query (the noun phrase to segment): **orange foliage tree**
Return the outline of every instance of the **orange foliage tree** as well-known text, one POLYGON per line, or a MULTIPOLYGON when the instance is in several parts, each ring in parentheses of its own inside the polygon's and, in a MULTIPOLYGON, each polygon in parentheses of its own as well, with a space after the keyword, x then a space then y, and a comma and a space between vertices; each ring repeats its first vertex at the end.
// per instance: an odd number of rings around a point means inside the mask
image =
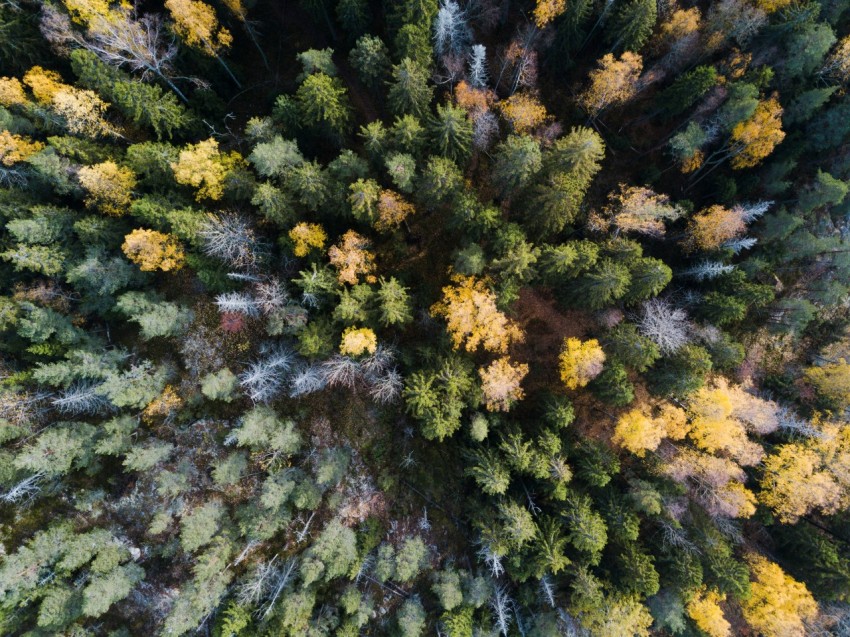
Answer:
POLYGON ((783 110, 776 98, 771 98, 759 103, 751 117, 735 126, 732 132, 730 146, 733 155, 731 165, 733 169, 741 169, 755 166, 771 153, 778 144, 784 139, 785 135, 781 128, 781 118, 783 110))
POLYGON ((520 134, 528 132, 545 122, 549 117, 545 107, 536 97, 523 93, 516 93, 507 99, 497 102, 496 106, 503 117, 511 126, 515 132, 520 134))
POLYGON ((443 299, 431 307, 431 315, 443 317, 447 320, 447 328, 455 349, 463 348, 473 353, 479 346, 490 352, 505 353, 511 342, 523 340, 524 336, 518 325, 497 308, 495 293, 489 290, 485 282, 472 276, 454 275, 452 278, 453 284, 442 288, 443 299))
POLYGON ((149 229, 136 229, 126 236, 122 248, 125 255, 132 261, 138 265, 142 271, 169 271, 181 269, 185 258, 183 247, 174 236, 149 229))
POLYGON ((415 212, 414 206, 400 195, 392 190, 383 189, 379 197, 377 206, 378 216, 375 222, 375 228, 380 231, 387 231, 395 229, 399 226, 411 215, 415 212))
POLYGON ((626 102, 634 96, 637 91, 638 80, 643 67, 643 61, 640 55, 630 52, 624 52, 619 60, 609 53, 602 57, 598 63, 599 67, 589 74, 590 83, 586 90, 579 95, 578 100, 579 105, 593 118, 597 118, 602 111, 612 105, 626 102))
POLYGON ((340 283, 355 285, 359 282, 361 274, 366 281, 371 283, 376 281, 374 274, 375 266, 373 253, 369 251, 370 243, 367 239, 353 230, 349 230, 342 237, 339 243, 331 247, 328 252, 330 262, 338 271, 338 278, 340 283))
POLYGON ((719 205, 713 205, 692 217, 688 225, 687 236, 685 243, 686 248, 693 250, 713 250, 720 247, 724 243, 740 236, 746 229, 745 215, 740 207, 729 209, 719 205))
POLYGON ((566 0, 537 0, 536 6, 534 10, 534 14, 535 24, 541 29, 566 11, 567 5, 566 0))

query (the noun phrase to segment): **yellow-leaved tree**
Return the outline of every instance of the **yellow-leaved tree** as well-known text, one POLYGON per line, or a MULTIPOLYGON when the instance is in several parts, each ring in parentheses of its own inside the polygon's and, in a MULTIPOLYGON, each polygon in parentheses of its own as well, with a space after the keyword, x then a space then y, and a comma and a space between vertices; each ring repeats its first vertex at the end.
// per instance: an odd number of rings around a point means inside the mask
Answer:
POLYGON ((521 134, 528 132, 545 122, 548 118, 548 114, 544 105, 534 96, 523 93, 516 93, 510 97, 495 104, 503 117, 511 126, 516 133, 521 134))
POLYGON ((536 6, 534 10, 534 14, 535 24, 540 28, 542 28, 554 20, 559 16, 564 13, 567 7, 567 0, 537 0, 536 6))
POLYGON ((2 77, 0 80, 0 105, 7 107, 24 105, 28 103, 28 99, 25 92, 22 84, 17 78, 11 77, 2 77))
POLYGON ((397 193, 391 190, 383 189, 379 197, 377 206, 378 214, 375 224, 376 229, 383 232, 392 230, 398 227, 411 215, 415 212, 414 206, 397 193))
POLYGON ((741 169, 755 166, 768 156, 785 137, 785 133, 781 128, 781 118, 783 110, 777 98, 771 98, 759 103, 751 117, 735 126, 731 135, 730 148, 733 153, 731 163, 732 169, 741 169))
POLYGON ((338 244, 331 247, 328 252, 330 263, 338 270, 338 279, 340 283, 355 285, 359 282, 362 275, 367 282, 372 283, 376 281, 374 274, 375 267, 374 255, 370 250, 371 245, 369 240, 353 230, 349 230, 342 237, 338 244))
POLYGON ((90 166, 84 166, 79 169, 78 178, 81 185, 87 193, 85 202, 88 207, 97 208, 108 214, 116 216, 122 215, 130 205, 132 192, 136 185, 136 179, 132 170, 126 167, 120 166, 110 160, 90 166))
POLYGON ((132 261, 138 265, 142 271, 169 271, 181 269, 185 259, 183 247, 174 236, 153 230, 139 228, 126 235, 122 248, 125 255, 132 261))
POLYGON ((834 513, 850 504, 850 424, 825 421, 820 414, 816 414, 809 425, 814 435, 779 446, 764 460, 759 500, 772 509, 783 523, 795 523, 799 518, 816 510, 827 515, 834 513))
POLYGON ((647 451, 653 451, 657 449, 666 434, 663 421, 648 416, 642 409, 636 408, 621 415, 617 422, 612 440, 616 444, 626 449, 639 457, 643 457, 647 451))
POLYGON ((828 401, 837 409, 843 409, 850 406, 850 363, 844 358, 840 358, 836 361, 820 366, 813 366, 805 369, 804 374, 806 380, 813 385, 819 394, 828 401))
POLYGON ((352 326, 345 329, 342 335, 340 350, 342 354, 350 356, 360 356, 366 353, 373 354, 377 348, 377 338, 373 330, 365 327, 357 328, 352 326))
POLYGON ((695 593, 693 597, 686 603, 686 612, 699 629, 711 637, 732 637, 731 625, 725 618, 720 603, 725 600, 725 596, 713 591, 702 590, 695 593))
POLYGON ((211 138, 195 144, 191 144, 179 152, 178 161, 170 164, 176 180, 180 184, 188 185, 196 189, 195 200, 200 201, 205 198, 216 200, 221 199, 224 193, 224 184, 228 173, 243 161, 241 155, 235 151, 228 153, 221 153, 217 140, 211 138))
POLYGON ((44 144, 38 141, 34 141, 26 137, 12 133, 7 130, 2 130, 0 133, 0 163, 5 166, 11 166, 27 159, 44 148, 44 144))
POLYGON ((289 237, 293 244, 293 253, 298 257, 303 257, 313 250, 322 250, 328 237, 320 224, 301 222, 292 228, 289 233, 289 237))
POLYGON ((788 576, 779 566, 760 555, 752 554, 747 557, 752 579, 750 596, 741 602, 744 618, 757 633, 764 637, 804 637, 807 633, 804 622, 813 619, 818 614, 818 605, 805 585, 788 576))
POLYGON ((633 97, 637 91, 638 80, 643 67, 643 61, 640 55, 627 51, 618 59, 609 53, 602 57, 598 62, 599 67, 591 72, 589 77, 590 83, 586 90, 579 95, 578 102, 591 118, 596 118, 605 109, 612 105, 624 103, 633 97))
POLYGON ((685 247, 690 250, 713 250, 718 248, 724 243, 740 236, 746 229, 745 215, 742 207, 736 207, 729 209, 719 205, 712 205, 692 217, 689 222, 685 242, 685 247))
POLYGON ((528 365, 523 363, 512 363, 509 357, 505 356, 492 362, 489 366, 479 369, 486 409, 490 411, 509 411, 513 404, 525 396, 520 384, 529 371, 528 365))
POLYGON ((582 341, 576 338, 571 337, 564 340, 563 347, 559 357, 559 370, 561 380, 567 388, 572 390, 583 387, 601 373, 606 357, 602 348, 596 339, 582 341))
POLYGON ((165 5, 174 21, 174 29, 188 46, 198 49, 210 57, 214 57, 228 74, 237 86, 242 87, 222 58, 221 53, 232 45, 232 36, 226 28, 220 26, 214 10, 211 6, 199 0, 166 0, 165 5))
POLYGON ((505 353, 512 342, 523 340, 524 336, 519 326, 498 309, 495 295, 487 286, 486 282, 471 276, 453 275, 451 285, 444 287, 442 300, 431 307, 431 315, 446 318, 447 328, 455 349, 463 348, 472 353, 480 347, 490 352, 505 353))

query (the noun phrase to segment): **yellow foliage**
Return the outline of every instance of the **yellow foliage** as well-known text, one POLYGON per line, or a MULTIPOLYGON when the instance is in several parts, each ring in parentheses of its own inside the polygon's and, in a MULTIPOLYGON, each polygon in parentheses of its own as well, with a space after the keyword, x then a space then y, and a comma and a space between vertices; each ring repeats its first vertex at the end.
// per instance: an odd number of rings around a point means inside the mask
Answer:
POLYGON ((171 385, 167 385, 160 396, 147 405, 142 414, 143 420, 149 423, 159 417, 167 418, 183 405, 183 401, 171 385))
POLYGON ((540 28, 542 28, 566 11, 567 4, 566 0, 538 0, 534 12, 534 17, 536 25, 540 28))
POLYGON ((478 369, 482 384, 482 391, 484 395, 486 409, 490 411, 508 411, 515 402, 521 400, 525 396, 520 384, 529 371, 529 365, 522 363, 512 364, 508 356, 504 356, 494 361, 487 367, 478 369))
POLYGON ((17 78, 11 77, 2 77, 0 80, 0 105, 7 107, 26 104, 28 100, 22 84, 17 78))
POLYGON ((786 575, 780 567, 761 556, 752 554, 747 558, 753 580, 750 597, 740 602, 745 619, 755 631, 764 637, 803 637, 807 634, 803 621, 814 619, 818 612, 818 605, 805 585, 786 575))
POLYGON ((830 472, 823 467, 823 458, 814 445, 803 443, 791 443, 783 445, 774 453, 768 456, 764 462, 764 468, 759 497, 761 502, 772 509, 783 523, 794 523, 802 516, 817 508, 827 515, 836 512, 841 504, 842 489, 830 472))
POLYGON ((320 224, 301 222, 289 231, 289 238, 294 243, 293 252, 297 257, 304 257, 313 249, 322 250, 328 237, 320 224))
POLYGON ((397 193, 391 190, 386 189, 381 192, 378 202, 378 217, 375 223, 375 228, 380 231, 387 231, 397 228, 408 217, 415 212, 414 206, 397 193))
POLYGON ((44 148, 44 144, 38 141, 33 141, 25 137, 18 135, 14 135, 7 130, 2 130, 0 133, 0 162, 5 166, 10 166, 27 159, 44 148))
POLYGON ((686 605, 686 612, 699 629, 711 637, 731 637, 731 625, 725 618, 719 605, 726 597, 714 591, 701 591, 696 593, 686 605))
POLYGON ((166 271, 177 270, 181 268, 185 259, 183 247, 174 236, 149 229, 136 229, 126 236, 121 249, 129 259, 138 265, 142 271, 153 271, 157 270, 166 271))
POLYGON ((682 173, 687 174, 695 171, 701 167, 704 161, 705 156, 702 150, 697 150, 693 155, 681 161, 681 169, 682 173))
POLYGON ((190 144, 179 153, 178 161, 170 164, 178 183, 191 186, 197 189, 195 197, 197 201, 207 198, 214 200, 220 200, 224 193, 224 182, 229 171, 241 161, 241 157, 236 151, 226 155, 219 152, 219 145, 217 140, 211 138, 195 144, 190 144))
POLYGON ((73 88, 62 82, 61 77, 57 72, 45 69, 39 66, 34 66, 24 75, 23 80, 26 85, 29 86, 37 101, 44 104, 50 104, 56 94, 61 91, 73 88))
POLYGON ((696 6, 688 9, 676 9, 671 15, 669 20, 661 24, 660 29, 661 37, 668 42, 671 43, 676 41, 699 30, 701 19, 701 15, 700 11, 696 6))
POLYGON ((661 422, 664 428, 667 437, 674 440, 680 440, 685 438, 690 431, 690 424, 685 410, 668 403, 664 403, 660 408, 657 420, 661 422))
POLYGON ((229 31, 219 26, 214 9, 205 3, 198 0, 166 0, 165 4, 174 21, 174 27, 179 36, 190 46, 201 48, 207 54, 213 56, 217 54, 219 50, 229 47, 232 42, 232 37, 229 31))
POLYGON ((101 17, 107 17, 110 13, 110 4, 109 0, 63 0, 63 3, 68 10, 75 22, 82 24, 87 24, 96 18, 101 17))
POLYGON ((783 110, 777 99, 772 98, 760 102, 752 116, 747 120, 739 123, 734 127, 731 137, 733 145, 737 152, 731 161, 731 166, 735 169, 741 169, 755 166, 771 153, 778 144, 784 139, 785 135, 781 128, 781 118, 783 110))
POLYGON ((823 69, 824 73, 835 77, 844 82, 850 80, 850 35, 843 38, 836 46, 832 53, 828 57, 823 69))
POLYGON ((504 118, 510 123, 514 131, 520 134, 528 132, 546 121, 549 116, 545 108, 536 97, 522 93, 516 93, 509 98, 495 103, 504 118))
POLYGON ((689 222, 686 246, 690 249, 713 250, 719 247, 724 243, 741 235, 747 228, 741 211, 736 208, 731 210, 719 205, 713 205, 694 216, 689 222))
POLYGON ((640 409, 636 408, 621 415, 617 422, 614 435, 612 439, 614 443, 626 449, 639 457, 644 457, 647 451, 654 451, 660 444, 666 433, 662 421, 649 417, 640 409))
POLYGON ((564 340, 562 352, 559 357, 559 366, 560 378, 568 389, 575 389, 586 386, 590 381, 601 373, 606 356, 597 339, 592 339, 583 342, 576 338, 571 337, 564 340))
POLYGON ((487 287, 484 281, 471 276, 456 275, 452 277, 453 284, 442 288, 443 299, 431 307, 431 315, 444 317, 447 321, 447 330, 453 342, 454 350, 464 347, 466 351, 473 352, 480 346, 489 352, 505 353, 511 342, 522 341, 524 337, 518 325, 498 309, 495 296, 487 287))
POLYGON ((52 106, 55 113, 64 119, 68 129, 71 133, 88 137, 113 136, 118 134, 117 129, 104 119, 103 116, 109 104, 105 102, 93 91, 76 89, 72 87, 67 90, 61 90, 53 96, 52 106))
POLYGON ((96 165, 80 167, 78 174, 78 178, 83 188, 87 191, 88 195, 85 202, 88 207, 96 207, 108 214, 118 216, 122 215, 131 203, 131 193, 136 184, 135 174, 128 167, 119 167, 114 161, 107 161, 96 165))
POLYGON ((579 105, 592 117, 598 116, 601 111, 611 105, 625 102, 632 98, 636 92, 638 80, 643 67, 643 61, 640 55, 630 52, 624 52, 619 60, 609 53, 602 57, 598 62, 599 68, 592 71, 589 76, 590 82, 588 87, 578 98, 579 105))
POLYGON ((788 7, 792 2, 792 0, 757 0, 756 5, 766 13, 772 13, 778 10, 788 7))
POLYGON ((371 354, 375 352, 377 348, 377 338, 374 332, 369 328, 363 328, 347 327, 343 333, 340 348, 340 352, 345 355, 354 356, 359 356, 367 352, 371 354))
POLYGON ((733 403, 727 383, 722 379, 717 379, 713 385, 702 388, 690 396, 688 408, 691 416, 691 428, 689 436, 698 447, 710 453, 721 451, 728 453, 743 465, 756 465, 763 456, 763 449, 757 444, 749 440, 744 424, 733 417, 733 403))
POLYGON ((842 409, 850 405, 850 363, 844 358, 840 358, 837 362, 819 366, 808 367, 804 372, 805 379, 815 387, 819 393, 837 406, 842 409))
POLYGON ((331 247, 328 254, 331 263, 338 271, 338 278, 340 282, 354 285, 359 283, 359 278, 362 274, 367 282, 373 283, 376 279, 373 273, 375 269, 374 257, 373 253, 369 251, 370 243, 367 239, 353 230, 349 230, 343 236, 338 244, 331 247))
POLYGON ((227 7, 227 9, 233 13, 239 20, 244 22, 247 18, 247 10, 243 4, 241 0, 223 0, 223 4, 227 7))

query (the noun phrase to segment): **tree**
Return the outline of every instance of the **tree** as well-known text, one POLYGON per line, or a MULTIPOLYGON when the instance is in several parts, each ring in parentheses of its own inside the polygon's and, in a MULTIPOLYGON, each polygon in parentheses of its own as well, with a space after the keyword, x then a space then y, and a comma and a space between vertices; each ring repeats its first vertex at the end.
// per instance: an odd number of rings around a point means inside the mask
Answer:
POLYGON ((127 292, 117 299, 116 309, 133 321, 140 325, 142 339, 147 340, 157 337, 172 337, 182 335, 187 329, 193 318, 191 310, 173 303, 161 301, 139 292, 127 292))
POLYGON ((504 196, 508 194, 525 186, 542 166, 542 155, 539 144, 536 140, 529 136, 509 135, 507 139, 496 147, 496 158, 492 172, 492 178, 504 196))
POLYGON ((418 597, 414 595, 402 603, 396 615, 396 619, 401 637, 419 637, 424 629, 426 621, 426 614, 418 597))
POLYGON ((345 133, 350 117, 350 107, 347 96, 346 89, 339 79, 331 77, 324 73, 311 73, 303 80, 296 93, 296 98, 302 119, 306 124, 314 126, 325 126, 335 134, 340 136, 345 133))
POLYGON ((567 8, 567 4, 566 0, 537 0, 534 12, 534 17, 536 25, 540 28, 544 27, 557 18, 557 17, 565 12, 567 8))
POLYGON ((842 357, 837 362, 805 368, 804 375, 807 381, 813 385, 821 396, 831 405, 837 408, 842 409, 850 405, 850 394, 848 380, 850 376, 850 363, 842 357))
POLYGON ((639 372, 645 372, 660 356, 660 351, 654 341, 640 333, 636 325, 629 323, 620 323, 605 336, 602 343, 607 355, 611 358, 617 360, 639 372))
POLYGON ((131 194, 136 185, 135 174, 128 168, 119 166, 110 160, 93 166, 84 166, 79 169, 78 176, 80 183, 88 193, 86 200, 86 206, 99 208, 108 214, 119 216, 125 213, 131 202, 131 194))
POLYGON ((804 585, 785 574, 779 566, 756 554, 751 554, 747 559, 753 579, 750 597, 742 601, 741 607, 746 621, 757 631, 767 637, 792 636, 803 636, 807 632, 804 623, 814 618, 818 612, 818 605, 804 585))
POLYGON ((385 232, 393 230, 397 228, 411 215, 415 212, 415 207, 396 193, 390 190, 385 189, 380 192, 377 203, 377 217, 374 223, 375 228, 379 231, 385 232))
POLYGON ((370 244, 368 240, 354 231, 349 229, 342 237, 339 243, 331 247, 328 252, 329 261, 338 271, 338 279, 340 283, 354 285, 358 283, 361 275, 366 281, 371 283, 376 280, 373 274, 375 267, 373 253, 369 251, 370 244))
POLYGON ((404 540, 398 548, 395 558, 395 580, 402 583, 411 582, 419 573, 428 560, 429 554, 429 550, 419 535, 413 537, 409 537, 404 540))
POLYGON ((509 124, 514 132, 519 135, 528 133, 548 120, 549 116, 544 105, 535 96, 524 93, 515 93, 507 99, 500 101, 496 105, 502 116, 509 124))
POLYGON ((652 34, 657 18, 657 4, 651 0, 632 0, 626 4, 622 5, 614 16, 609 28, 609 39, 612 43, 611 48, 615 51, 639 51, 648 40, 652 34))
POLYGON ((363 0, 338 0, 336 10, 337 17, 344 28, 351 37, 359 36, 367 29, 371 20, 371 15, 368 3, 363 0))
POLYGON ((487 351, 497 353, 505 353, 510 343, 516 341, 522 341, 524 337, 518 325, 512 321, 497 308, 495 295, 487 289, 486 282, 471 276, 453 275, 452 284, 443 288, 443 299, 431 307, 431 316, 440 316, 447 320, 447 328, 452 340, 454 349, 463 348, 472 353, 480 347, 487 351))
POLYGON ((732 637, 731 625, 725 618, 719 603, 725 600, 725 596, 710 590, 696 592, 687 603, 686 608, 688 616, 692 619, 699 629, 711 637, 732 637))
POLYGON ((211 400, 220 400, 224 402, 231 402, 235 391, 238 386, 238 377, 225 367, 214 373, 207 374, 202 380, 201 385, 201 391, 203 395, 211 400))
POLYGON ((592 339, 583 342, 575 337, 565 338, 559 360, 559 371, 561 380, 567 388, 573 390, 587 385, 590 381, 601 373, 606 356, 597 339, 592 339))
POLYGON ((197 201, 207 198, 214 200, 220 200, 224 193, 224 185, 228 172, 240 164, 242 158, 234 151, 227 154, 219 152, 219 145, 217 140, 211 138, 195 144, 188 145, 185 149, 180 151, 178 160, 170 164, 175 179, 178 183, 188 185, 197 189, 195 197, 197 201))
POLYGON ((485 403, 485 407, 490 411, 509 411, 514 402, 522 400, 524 393, 520 385, 523 378, 527 375, 529 368, 527 364, 511 364, 509 357, 502 357, 492 362, 488 367, 479 369, 479 375, 481 379, 485 403))
POLYGON ((381 79, 386 76, 390 68, 389 52, 385 44, 379 37, 369 34, 360 36, 349 54, 350 63, 358 73, 361 80, 368 86, 372 88, 376 87, 381 79))
POLYGON ((624 52, 619 60, 609 53, 602 57, 598 63, 599 68, 590 73, 590 84, 578 99, 580 105, 588 114, 592 118, 596 118, 608 107, 628 101, 636 94, 638 80, 643 67, 642 57, 632 52, 624 52))
POLYGON ((389 84, 389 90, 387 96, 388 102, 394 113, 399 116, 409 113, 417 117, 422 118, 428 114, 430 103, 433 97, 433 88, 429 86, 427 70, 415 61, 409 58, 404 58, 400 63, 392 67, 392 80, 389 84))
POLYGON ((609 195, 609 204, 605 212, 610 218, 612 223, 619 231, 628 232, 635 232, 657 237, 663 236, 665 232, 664 221, 674 221, 682 216, 684 212, 680 207, 671 204, 669 196, 655 193, 651 189, 643 187, 628 187, 621 183, 618 191, 609 195))
POLYGON ((704 96, 717 84, 718 74, 714 66, 700 66, 692 70, 678 76, 671 85, 661 93, 658 99, 659 107, 663 109, 664 114, 670 118, 681 114, 698 102, 700 98, 704 96))
POLYGON ((377 347, 377 337, 371 329, 367 328, 362 328, 348 327, 343 333, 340 348, 340 353, 344 355, 353 356, 360 356, 366 353, 374 354, 377 347))
POLYGON ((304 583, 308 586, 321 578, 327 582, 346 574, 357 559, 357 546, 356 537, 353 531, 342 524, 339 519, 334 519, 326 527, 306 552, 302 560, 300 569, 304 583))
POLYGON ((645 414, 643 410, 638 408, 625 413, 618 420, 612 441, 638 456, 643 457, 647 451, 653 451, 657 449, 666 434, 664 423, 645 414))
POLYGON ((729 209, 719 205, 713 205, 693 216, 688 225, 688 236, 685 243, 689 249, 713 250, 738 237, 746 230, 746 214, 743 208, 739 206, 729 209))
POLYGON ((215 58, 237 86, 242 87, 230 69, 221 57, 221 52, 229 48, 232 43, 232 36, 227 29, 219 25, 213 8, 199 0, 166 0, 165 5, 174 21, 175 30, 188 46, 201 50, 204 54, 215 58))
POLYGON ((733 128, 730 140, 732 156, 731 164, 734 169, 739 169, 752 167, 758 164, 773 151, 776 146, 785 138, 785 132, 781 130, 781 123, 782 108, 776 98, 771 98, 759 103, 752 116, 748 120, 740 122, 733 128))
POLYGON ((166 234, 153 230, 139 228, 126 235, 121 249, 129 259, 138 265, 142 271, 169 271, 181 269, 185 259, 182 246, 173 235, 166 234))
POLYGON ((313 249, 321 251, 324 247, 327 237, 325 232, 321 225, 312 223, 301 222, 297 224, 290 231, 288 235, 293 244, 293 254, 298 257, 306 257, 313 249))
POLYGON ((594 310, 602 309, 616 300, 621 298, 627 293, 631 281, 631 277, 628 267, 611 259, 606 258, 600 260, 587 272, 577 280, 572 289, 568 293, 574 304, 580 304, 594 310))
POLYGON ((469 154, 473 133, 472 124, 469 120, 466 113, 462 108, 453 106, 450 102, 445 104, 437 106, 437 114, 428 128, 436 150, 442 155, 456 161, 463 159, 469 154))

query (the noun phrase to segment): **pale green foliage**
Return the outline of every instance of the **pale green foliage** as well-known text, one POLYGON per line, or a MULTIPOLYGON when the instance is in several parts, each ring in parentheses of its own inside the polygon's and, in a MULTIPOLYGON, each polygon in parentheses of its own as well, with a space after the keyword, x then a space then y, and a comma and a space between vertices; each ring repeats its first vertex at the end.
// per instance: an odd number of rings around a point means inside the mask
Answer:
POLYGON ((209 502, 183 515, 181 522, 180 541, 184 551, 193 552, 209 543, 218 531, 226 515, 224 508, 220 502, 209 502))
POLYGON ((461 588, 461 582, 459 574, 453 570, 440 570, 435 575, 435 580, 432 586, 432 590, 439 600, 443 608, 448 611, 460 605, 463 601, 463 594, 461 588))
POLYGON ((301 438, 292 421, 282 421, 271 407, 265 406, 256 406, 243 417, 241 427, 235 430, 235 437, 239 446, 248 446, 260 449, 271 449, 289 455, 297 453, 301 445, 301 438))
POLYGON ((329 581, 347 574, 358 558, 356 537, 353 531, 341 523, 338 519, 334 519, 326 527, 306 552, 301 564, 301 572, 305 586, 321 579, 329 581))
POLYGON ((211 400, 219 400, 225 402, 230 402, 233 398, 238 385, 238 378, 227 368, 223 368, 217 372, 208 374, 201 380, 201 390, 202 394, 211 400))
POLYGON ((87 423, 75 422, 56 423, 46 430, 37 438, 21 450, 14 460, 15 467, 36 473, 41 472, 50 477, 56 477, 67 473, 74 468, 85 468, 91 461, 93 456, 91 447, 96 433, 95 428, 87 423))
POLYGON ((128 470, 144 472, 153 468, 170 457, 174 450, 174 445, 167 442, 154 440, 142 445, 134 446, 126 453, 124 465, 128 470))
POLYGON ((193 318, 193 314, 190 310, 175 303, 158 300, 150 295, 137 292, 128 292, 119 297, 115 308, 140 326, 142 339, 148 340, 158 337, 173 337, 178 336, 185 332, 193 318))
POLYGON ((425 565, 429 557, 429 551, 420 536, 408 538, 399 546, 396 556, 395 573, 394 579, 400 582, 408 582, 414 579, 425 565))
POLYGON ((103 384, 98 387, 97 392, 109 399, 111 403, 117 407, 132 407, 143 408, 161 393, 170 374, 170 370, 165 367, 155 367, 151 362, 146 360, 132 366, 127 370, 123 372, 110 371, 105 378, 103 384))

